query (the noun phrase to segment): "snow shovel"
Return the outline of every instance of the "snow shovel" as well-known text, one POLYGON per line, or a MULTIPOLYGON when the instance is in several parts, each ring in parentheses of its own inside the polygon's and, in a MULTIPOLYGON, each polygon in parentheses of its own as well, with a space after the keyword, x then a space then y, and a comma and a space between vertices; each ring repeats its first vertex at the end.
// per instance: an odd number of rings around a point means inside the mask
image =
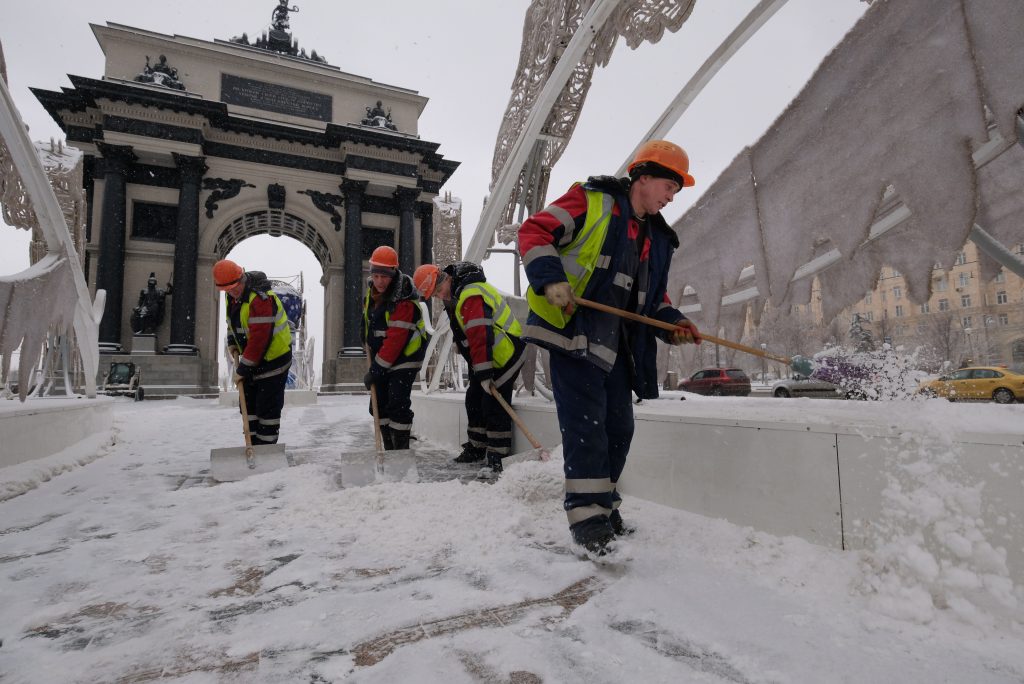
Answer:
MULTIPOLYGON (((814 368, 811 360, 805 357, 799 356, 788 357, 769 353, 758 349, 707 334, 701 332, 701 337, 706 341, 784 364, 790 367, 796 372, 807 377, 811 376, 814 368)), ((576 297, 575 302, 579 305, 608 313, 663 329, 673 331, 677 330, 678 326, 660 320, 582 298, 576 297)))
POLYGON ((491 394, 507 413, 529 442, 533 448, 527 451, 511 455, 502 459, 504 463, 517 463, 529 460, 549 461, 551 456, 549 451, 545 449, 529 430, 514 410, 501 395, 497 387, 491 384, 491 394))
POLYGON ((406 449, 385 451, 383 445, 376 388, 374 383, 370 387, 371 406, 374 422, 375 451, 371 452, 354 452, 340 455, 340 483, 343 488, 363 486, 376 483, 399 481, 418 482, 418 474, 414 449, 406 449))
POLYGON ((284 444, 260 445, 253 445, 249 425, 247 408, 243 385, 244 381, 240 379, 237 384, 245 441, 245 447, 211 449, 211 476, 214 480, 222 482, 241 480, 251 475, 263 473, 289 466, 284 444))

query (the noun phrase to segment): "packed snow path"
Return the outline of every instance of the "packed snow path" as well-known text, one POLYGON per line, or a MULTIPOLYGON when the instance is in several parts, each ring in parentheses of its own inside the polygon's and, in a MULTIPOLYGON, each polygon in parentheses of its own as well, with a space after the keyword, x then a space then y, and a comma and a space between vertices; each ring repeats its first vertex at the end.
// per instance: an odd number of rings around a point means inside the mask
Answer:
MULTIPOLYGON (((292 458, 306 463, 233 483, 215 484, 206 477, 210 448, 238 444, 238 413, 209 400, 118 402, 114 443, 92 453, 68 453, 0 470, 5 498, 0 507, 0 680, 13 683, 186 681, 191 682, 733 682, 1024 682, 1024 645, 1017 625, 981 630, 947 618, 922 626, 889 619, 869 609, 859 557, 630 499, 622 512, 638 529, 607 563, 595 563, 572 552, 561 506, 561 460, 514 465, 493 485, 477 482, 463 470, 450 471, 448 481, 386 483, 348 489, 338 487, 336 454, 373 448, 365 397, 321 398, 319 406, 286 408, 282 434, 292 458)), ((434 445, 419 445, 440 480, 446 455, 434 445)))

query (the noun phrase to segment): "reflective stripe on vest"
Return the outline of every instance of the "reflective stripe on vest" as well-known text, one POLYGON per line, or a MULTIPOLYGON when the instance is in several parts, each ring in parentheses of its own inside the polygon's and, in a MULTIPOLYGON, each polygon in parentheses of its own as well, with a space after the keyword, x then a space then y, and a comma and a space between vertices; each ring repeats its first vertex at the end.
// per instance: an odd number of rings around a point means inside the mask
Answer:
POLYGON ((274 291, 268 291, 266 295, 273 299, 277 312, 273 320, 256 316, 250 319, 250 305, 254 298, 261 295, 253 290, 249 295, 249 299, 241 304, 239 315, 240 328, 233 328, 230 312, 230 298, 225 294, 227 305, 226 313, 228 328, 240 352, 244 354, 244 349, 248 339, 249 324, 274 323, 271 339, 263 356, 263 360, 270 361, 284 355, 291 350, 291 330, 283 304, 274 291))
POLYGON ((467 327, 462 315, 462 307, 467 298, 474 296, 480 296, 492 311, 493 318, 491 322, 494 342, 492 355, 494 366, 499 369, 505 366, 514 354, 515 347, 509 335, 521 336, 522 330, 510 307, 497 290, 487 282, 477 282, 465 286, 460 293, 455 310, 459 326, 465 331, 467 327))
MULTIPOLYGON (((414 322, 410 323, 402 321, 396 322, 395 327, 410 328, 409 338, 402 352, 402 356, 410 356, 420 349, 426 334, 426 328, 419 307, 412 301, 414 310, 414 322)), ((363 312, 365 339, 369 340, 371 336, 385 338, 387 330, 371 330, 369 317, 372 303, 371 296, 371 289, 368 288, 365 296, 363 312)), ((391 328, 390 317, 390 310, 385 307, 385 321, 391 328)), ((391 370, 398 369, 394 365, 391 370)))
MULTIPOLYGON (((575 296, 582 296, 593 273, 596 268, 608 268, 611 258, 601 256, 601 251, 608 233, 615 199, 610 195, 599 191, 586 190, 587 204, 587 212, 583 227, 575 238, 566 247, 558 249, 564 272, 575 296)), ((530 309, 551 325, 560 329, 565 327, 570 319, 562 310, 548 303, 543 294, 537 294, 531 286, 527 291, 527 297, 530 309)))

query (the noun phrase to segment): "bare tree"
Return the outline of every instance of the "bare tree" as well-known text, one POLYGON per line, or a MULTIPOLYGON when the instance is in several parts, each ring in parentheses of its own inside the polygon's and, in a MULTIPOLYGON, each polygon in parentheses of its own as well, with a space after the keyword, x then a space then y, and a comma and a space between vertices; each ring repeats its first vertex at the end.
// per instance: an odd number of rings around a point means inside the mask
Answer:
POLYGON ((918 327, 917 339, 922 346, 931 351, 934 358, 931 364, 941 367, 942 363, 951 362, 956 363, 963 352, 965 339, 963 328, 952 312, 947 311, 935 313, 922 318, 918 327))

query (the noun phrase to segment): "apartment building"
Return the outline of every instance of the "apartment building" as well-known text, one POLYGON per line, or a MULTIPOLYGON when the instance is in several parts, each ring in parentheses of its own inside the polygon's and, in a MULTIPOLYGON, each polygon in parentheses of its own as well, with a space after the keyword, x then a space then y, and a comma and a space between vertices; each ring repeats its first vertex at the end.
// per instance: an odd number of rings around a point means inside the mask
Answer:
MULTIPOLYGON (((849 322, 856 313, 868 323, 875 340, 906 346, 927 345, 946 360, 956 363, 1005 364, 1019 368, 1024 366, 1024 279, 1003 268, 990 282, 982 282, 977 261, 978 249, 968 241, 949 270, 937 268, 932 273, 932 292, 926 304, 915 304, 908 299, 904 277, 897 271, 888 267, 883 268, 878 285, 859 302, 840 313, 839 320, 849 322)), ((1024 256, 1024 245, 1018 243, 1013 249, 1018 256, 1024 256)))

